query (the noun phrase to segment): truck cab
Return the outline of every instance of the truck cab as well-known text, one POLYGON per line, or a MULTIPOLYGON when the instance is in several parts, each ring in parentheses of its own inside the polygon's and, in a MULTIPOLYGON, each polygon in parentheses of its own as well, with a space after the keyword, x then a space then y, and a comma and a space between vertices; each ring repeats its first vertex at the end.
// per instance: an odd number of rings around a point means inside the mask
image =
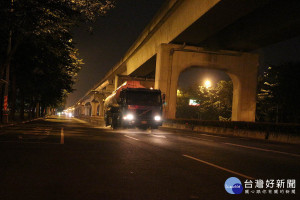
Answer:
POLYGON ((121 127, 137 127, 145 129, 150 127, 154 129, 161 125, 162 125, 162 106, 161 91, 152 89, 144 88, 123 88, 120 92, 118 97, 112 97, 107 100, 107 104, 105 113, 105 117, 106 125, 110 125, 114 128, 121 127))

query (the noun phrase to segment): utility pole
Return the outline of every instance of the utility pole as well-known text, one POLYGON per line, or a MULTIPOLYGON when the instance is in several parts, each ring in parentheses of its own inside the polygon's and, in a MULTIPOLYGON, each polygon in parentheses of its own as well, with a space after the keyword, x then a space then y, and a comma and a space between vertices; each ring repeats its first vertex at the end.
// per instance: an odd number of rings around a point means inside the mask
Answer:
MULTIPOLYGON (((5 68, 5 84, 4 93, 3 110, 3 121, 4 123, 8 123, 8 96, 9 84, 10 66, 10 62, 7 62, 5 68)), ((12 31, 11 22, 10 20, 9 29, 10 29, 9 32, 8 42, 7 51, 7 56, 10 56, 11 52, 12 42, 12 31)), ((13 1, 15 0, 11 0, 11 6, 10 13, 14 12, 13 11, 13 1)))
POLYGON ((7 64, 6 69, 6 76, 5 74, 6 78, 5 83, 4 94, 3 109, 3 121, 4 123, 8 123, 8 97, 9 81, 9 74, 10 66, 11 65, 7 64))

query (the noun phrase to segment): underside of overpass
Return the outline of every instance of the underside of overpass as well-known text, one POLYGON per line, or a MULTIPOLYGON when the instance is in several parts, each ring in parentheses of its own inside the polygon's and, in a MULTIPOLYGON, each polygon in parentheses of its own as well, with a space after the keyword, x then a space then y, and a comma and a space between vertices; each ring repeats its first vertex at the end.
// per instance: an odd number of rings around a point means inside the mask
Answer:
POLYGON ((223 0, 216 5, 173 40, 172 43, 179 44, 187 43, 187 45, 198 46, 213 50, 232 50, 236 51, 249 52, 265 46, 289 39, 300 35, 300 1, 296 0, 261 0, 257 1, 241 0, 223 0))
MULTIPOLYGON (((182 44, 200 47, 211 51, 226 50, 230 50, 242 52, 250 52, 263 47, 295 37, 300 35, 300 1, 294 0, 281 1, 275 0, 223 0, 218 3, 190 26, 169 43, 176 44, 182 44)), ((156 55, 154 55, 142 65, 129 75, 135 77, 155 78, 156 60, 156 55)))

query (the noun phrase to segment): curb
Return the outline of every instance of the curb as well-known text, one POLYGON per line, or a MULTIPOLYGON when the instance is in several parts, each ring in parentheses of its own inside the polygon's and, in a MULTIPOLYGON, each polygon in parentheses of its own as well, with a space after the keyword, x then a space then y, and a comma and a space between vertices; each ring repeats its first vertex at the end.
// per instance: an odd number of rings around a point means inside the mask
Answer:
POLYGON ((290 144, 294 144, 299 145, 300 143, 300 136, 290 136, 288 135, 274 134, 272 132, 268 138, 265 137, 265 132, 260 132, 254 131, 252 132, 248 130, 242 130, 240 131, 227 129, 225 128, 212 127, 196 126, 192 129, 187 127, 186 128, 184 124, 175 124, 175 126, 177 127, 172 127, 174 124, 170 125, 165 125, 160 127, 160 129, 165 130, 180 132, 197 133, 201 133, 218 136, 234 137, 239 138, 247 138, 257 140, 272 142, 276 142, 290 144))
POLYGON ((9 127, 13 126, 27 123, 38 120, 47 118, 45 117, 42 117, 38 118, 30 120, 20 122, 7 124, 1 125, 0 126, 0 130, 2 128, 9 127))

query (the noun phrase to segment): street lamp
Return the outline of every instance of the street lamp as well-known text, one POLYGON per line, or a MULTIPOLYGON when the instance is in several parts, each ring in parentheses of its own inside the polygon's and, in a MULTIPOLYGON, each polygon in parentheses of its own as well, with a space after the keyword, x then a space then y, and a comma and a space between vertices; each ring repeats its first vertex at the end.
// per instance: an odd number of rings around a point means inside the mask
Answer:
POLYGON ((210 80, 206 80, 204 83, 204 86, 207 88, 211 87, 211 85, 212 85, 210 80))

